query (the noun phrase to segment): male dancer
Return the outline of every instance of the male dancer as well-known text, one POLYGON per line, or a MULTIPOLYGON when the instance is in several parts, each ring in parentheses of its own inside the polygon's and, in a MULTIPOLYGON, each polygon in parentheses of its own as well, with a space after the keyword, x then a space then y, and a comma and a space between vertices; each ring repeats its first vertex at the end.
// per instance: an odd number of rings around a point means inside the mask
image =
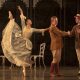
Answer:
POLYGON ((59 63, 61 59, 61 50, 63 46, 62 39, 63 36, 66 36, 71 34, 68 32, 62 31, 57 28, 58 20, 59 19, 55 16, 54 16, 52 17, 51 18, 51 24, 49 29, 51 40, 51 44, 50 49, 52 53, 53 57, 53 59, 51 63, 50 72, 50 76, 60 76, 59 69, 59 63))
POLYGON ((76 26, 75 24, 70 34, 71 36, 75 36, 75 47, 77 55, 77 56, 79 63, 79 70, 78 74, 80 75, 80 14, 75 14, 77 15, 73 17, 75 17, 76 26))

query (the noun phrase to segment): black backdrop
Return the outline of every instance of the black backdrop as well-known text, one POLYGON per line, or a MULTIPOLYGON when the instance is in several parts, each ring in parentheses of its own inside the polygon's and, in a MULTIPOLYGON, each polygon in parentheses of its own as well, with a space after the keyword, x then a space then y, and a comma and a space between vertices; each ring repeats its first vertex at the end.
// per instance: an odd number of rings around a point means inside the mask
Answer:
MULTIPOLYGON (((37 3, 35 8, 29 9, 32 7, 28 8, 25 3, 22 2, 24 1, 18 0, 7 0, 3 5, 1 9, 0 10, 0 41, 1 43, 2 35, 2 31, 4 28, 8 21, 8 11, 11 10, 16 20, 16 21, 20 26, 20 20, 19 16, 20 14, 17 8, 17 5, 20 5, 21 6, 23 10, 25 15, 31 18, 33 22, 33 27, 38 28, 45 28, 49 27, 50 21, 50 17, 54 15, 56 15, 59 19, 59 23, 58 25, 61 30, 65 30, 66 31, 71 30, 73 26, 75 23, 74 19, 74 15, 77 13, 79 13, 80 9, 80 4, 79 6, 80 1, 78 0, 62 0, 62 6, 61 8, 59 2, 57 2, 53 0, 41 0, 37 3), (32 16, 30 15, 31 13, 32 15, 32 16), (33 11, 30 11, 31 10, 33 11)), ((78 64, 78 63, 75 50, 74 37, 70 38, 71 37, 65 37, 64 39, 63 37, 64 47, 62 50, 62 54, 61 65, 66 66, 77 66, 78 64)), ((49 48, 50 46, 50 37, 48 32, 46 32, 44 37, 41 36, 41 34, 34 33, 32 37, 33 47, 32 55, 33 54, 38 54, 39 51, 39 47, 40 43, 45 42, 46 42, 45 58, 45 61, 46 65, 50 65, 50 63, 52 59, 51 53, 49 48)), ((0 55, 3 55, 3 53, 0 45, 0 55)), ((6 63, 7 66, 8 62, 8 60, 6 63)))

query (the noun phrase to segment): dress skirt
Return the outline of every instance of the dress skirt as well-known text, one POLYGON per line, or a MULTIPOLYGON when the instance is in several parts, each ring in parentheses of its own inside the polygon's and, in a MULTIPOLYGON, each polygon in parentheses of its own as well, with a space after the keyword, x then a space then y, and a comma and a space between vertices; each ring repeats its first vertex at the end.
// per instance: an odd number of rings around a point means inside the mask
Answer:
POLYGON ((28 39, 24 40, 23 35, 22 37, 22 32, 19 26, 15 21, 14 19, 13 19, 9 21, 7 25, 3 31, 2 38, 2 42, 1 43, 4 55, 10 62, 17 65, 18 66, 25 66, 23 65, 28 66, 30 65, 30 56, 32 48, 32 42, 28 39))

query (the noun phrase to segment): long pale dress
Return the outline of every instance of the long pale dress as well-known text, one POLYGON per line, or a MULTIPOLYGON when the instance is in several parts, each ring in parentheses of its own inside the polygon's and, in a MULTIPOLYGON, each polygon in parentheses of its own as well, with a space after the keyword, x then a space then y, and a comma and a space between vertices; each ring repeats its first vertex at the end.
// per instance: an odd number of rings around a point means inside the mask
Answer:
POLYGON ((16 23, 14 19, 11 19, 8 23, 4 30, 3 31, 2 39, 2 43, 1 43, 4 55, 10 62, 16 64, 18 66, 24 66, 22 65, 29 66, 30 65, 29 62, 29 58, 28 57, 31 52, 31 50, 27 47, 26 46, 26 40, 23 39, 22 32, 20 28, 17 23, 16 23))
POLYGON ((2 39, 2 43, 1 43, 4 55, 10 62, 17 65, 18 66, 25 66, 23 65, 28 66, 30 65, 30 56, 32 48, 32 41, 31 43, 30 38, 33 32, 43 32, 43 29, 37 29, 33 28, 27 29, 28 28, 24 25, 25 23, 25 18, 21 18, 22 27, 22 31, 20 28, 17 23, 16 23, 14 19, 12 19, 9 21, 7 25, 3 31, 2 39))

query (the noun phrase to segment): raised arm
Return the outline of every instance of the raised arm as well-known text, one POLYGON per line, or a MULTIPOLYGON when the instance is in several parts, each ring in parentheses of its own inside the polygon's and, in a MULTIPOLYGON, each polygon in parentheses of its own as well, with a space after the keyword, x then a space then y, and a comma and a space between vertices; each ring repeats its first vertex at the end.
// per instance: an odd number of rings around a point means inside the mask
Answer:
POLYGON ((20 12, 21 15, 23 15, 23 11, 19 5, 18 8, 20 12))
POLYGON ((19 5, 18 8, 20 12, 21 23, 22 29, 25 27, 25 21, 26 17, 24 16, 23 11, 19 5))

